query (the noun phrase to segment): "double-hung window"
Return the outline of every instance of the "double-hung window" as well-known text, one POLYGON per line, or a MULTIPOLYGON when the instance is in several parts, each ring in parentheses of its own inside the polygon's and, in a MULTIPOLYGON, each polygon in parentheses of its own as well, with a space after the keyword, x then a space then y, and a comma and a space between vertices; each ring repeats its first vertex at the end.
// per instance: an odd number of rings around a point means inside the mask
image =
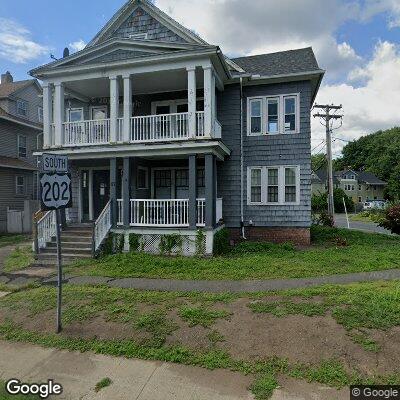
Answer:
POLYGON ((275 98, 268 98, 266 99, 267 109, 267 122, 266 133, 269 134, 278 134, 280 129, 279 116, 279 109, 280 109, 279 105, 280 101, 279 102, 279 97, 275 98))
POLYGON ((295 203, 297 200, 297 185, 296 178, 297 172, 296 167, 285 167, 284 172, 285 170, 285 203, 295 203))
POLYGON ((21 158, 26 158, 27 156, 27 137, 23 135, 18 135, 18 157, 21 158))
POLYGON ((250 133, 253 134, 261 134, 262 132, 262 123, 263 103, 263 99, 253 99, 251 100, 250 101, 250 133))
POLYGON ((28 106, 26 101, 22 100, 17 100, 17 113, 18 115, 26 117, 27 115, 27 110, 28 106))
POLYGON ((299 114, 299 94, 290 94, 286 95, 266 96, 248 99, 248 136, 266 135, 287 134, 299 133, 299 123, 300 119, 299 114))
POLYGON ((300 198, 300 170, 299 166, 287 166, 265 167, 248 167, 248 205, 294 205, 299 204, 300 198))
POLYGON ((261 203, 262 201, 262 179, 261 177, 262 173, 262 169, 260 168, 251 168, 251 191, 250 195, 251 199, 251 203, 261 203))
POLYGON ((267 176, 267 202, 270 203, 278 203, 279 201, 279 169, 277 168, 268 168, 267 171, 268 171, 267 176))
POLYGON ((16 176, 16 194, 19 195, 25 195, 26 193, 26 187, 25 176, 21 175, 20 176, 16 176))

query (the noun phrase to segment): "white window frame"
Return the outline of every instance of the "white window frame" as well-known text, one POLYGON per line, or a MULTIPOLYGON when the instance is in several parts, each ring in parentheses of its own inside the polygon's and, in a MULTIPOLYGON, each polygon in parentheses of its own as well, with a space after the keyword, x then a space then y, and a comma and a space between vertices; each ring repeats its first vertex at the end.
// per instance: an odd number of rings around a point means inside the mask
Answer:
POLYGON ((26 196, 27 192, 27 184, 25 175, 16 175, 15 180, 15 194, 18 196, 26 196), (22 178, 23 179, 23 183, 22 185, 18 185, 18 178, 22 178), (21 187, 22 187, 23 191, 22 193, 19 193, 17 189, 21 187))
POLYGON ((18 134, 17 143, 17 148, 18 158, 21 158, 26 159, 28 155, 27 147, 27 137, 26 135, 18 134), (20 145, 20 141, 22 137, 25 139, 25 156, 21 156, 20 153, 20 147, 23 147, 21 146, 20 145))
POLYGON ((259 136, 263 135, 268 136, 297 134, 300 133, 300 93, 290 93, 288 94, 275 95, 265 96, 256 96, 247 98, 247 136, 259 136), (284 125, 285 117, 285 98, 295 98, 295 102, 296 110, 295 117, 296 129, 293 131, 285 131, 284 125), (267 131, 268 126, 268 109, 267 105, 269 99, 279 99, 278 104, 278 122, 279 126, 278 128, 278 132, 273 132, 271 133, 267 131), (255 100, 260 100, 261 99, 262 103, 261 128, 261 132, 257 133, 251 131, 251 102, 255 100))
POLYGON ((290 165, 268 166, 258 166, 252 166, 247 168, 247 205, 280 206, 300 205, 300 165, 290 165), (296 173, 296 202, 285 202, 285 168, 291 168, 295 169, 296 173), (268 169, 278 169, 278 202, 268 202, 268 169), (261 169, 261 202, 251 202, 251 171, 254 169, 261 169))
MULTIPOLYGON (((265 103, 264 98, 260 97, 256 97, 252 98, 248 98, 248 109, 247 113, 248 117, 248 135, 251 136, 257 136, 262 135, 263 131, 263 127, 266 121, 264 116, 265 114, 265 103), (260 128, 261 128, 260 132, 251 132, 251 120, 252 116, 251 111, 251 103, 256 101, 260 103, 260 128)), ((254 116, 257 117, 258 119, 258 116, 254 116)))
POLYGON ((129 38, 135 40, 135 39, 138 40, 147 40, 148 38, 148 33, 146 32, 142 32, 144 33, 139 33, 131 34, 130 33, 129 38))
POLYGON ((71 110, 72 111, 81 111, 82 115, 82 119, 80 121, 76 121, 74 122, 79 122, 84 121, 84 111, 83 107, 72 107, 74 108, 69 108, 65 111, 67 111, 67 122, 71 122, 70 117, 71 110))
POLYGON ((28 102, 24 100, 20 99, 17 99, 16 104, 16 109, 17 115, 24 117, 28 117, 28 102), (24 113, 20 113, 19 111, 20 109, 24 110, 24 113))
POLYGON ((38 106, 38 119, 39 123, 43 123, 43 108, 42 106, 38 106))
POLYGON ((138 166, 137 171, 137 189, 141 190, 145 190, 149 189, 149 169, 148 167, 138 166), (139 184, 139 171, 141 170, 145 172, 145 187, 140 187, 139 184))

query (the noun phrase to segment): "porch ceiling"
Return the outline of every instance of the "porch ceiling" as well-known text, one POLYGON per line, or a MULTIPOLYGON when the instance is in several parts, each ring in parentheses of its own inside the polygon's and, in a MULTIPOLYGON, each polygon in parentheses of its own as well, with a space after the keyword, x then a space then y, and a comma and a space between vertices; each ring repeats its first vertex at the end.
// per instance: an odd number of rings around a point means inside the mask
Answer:
MULTIPOLYGON (((187 90, 187 70, 181 69, 139 74, 132 75, 132 81, 133 95, 148 93, 168 92, 170 91, 187 90)), ((108 78, 97 78, 95 79, 65 82, 65 87, 68 92, 68 88, 72 93, 76 93, 89 98, 110 97, 110 86, 108 78)), ((204 88, 204 76, 201 70, 197 70, 196 74, 197 88, 204 88)), ((120 95, 123 96, 123 83, 120 79, 120 95)))

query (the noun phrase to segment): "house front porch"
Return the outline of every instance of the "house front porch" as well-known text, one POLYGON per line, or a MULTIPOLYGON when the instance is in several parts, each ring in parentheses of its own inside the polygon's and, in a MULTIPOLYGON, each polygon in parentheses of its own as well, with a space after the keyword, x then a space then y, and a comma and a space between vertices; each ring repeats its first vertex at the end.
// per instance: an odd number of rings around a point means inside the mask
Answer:
POLYGON ((125 250, 129 248, 128 236, 133 233, 143 237, 142 249, 156 252, 161 237, 165 235, 180 235, 183 239, 184 254, 193 254, 197 230, 204 230, 207 252, 211 254, 213 231, 223 224, 222 213, 223 199, 218 196, 217 175, 219 162, 214 154, 192 154, 173 158, 169 157, 140 157, 134 156, 105 158, 93 160, 72 160, 74 205, 67 213, 68 224, 91 223, 95 226, 93 239, 95 252, 99 249, 109 231, 126 235, 125 250))

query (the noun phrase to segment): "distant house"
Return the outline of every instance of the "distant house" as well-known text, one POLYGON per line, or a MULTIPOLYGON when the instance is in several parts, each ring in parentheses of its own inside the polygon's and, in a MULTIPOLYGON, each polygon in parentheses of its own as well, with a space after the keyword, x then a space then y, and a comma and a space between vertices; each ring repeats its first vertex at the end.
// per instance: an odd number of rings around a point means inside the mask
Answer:
POLYGON ((0 88, 0 206, 0 232, 7 232, 7 207, 16 210, 24 210, 24 200, 35 199, 37 190, 37 177, 36 158, 32 153, 41 148, 43 112, 41 95, 43 90, 37 80, 33 79, 14 82, 12 75, 8 72, 1 75, 0 88))
MULTIPOLYGON (((354 203, 362 203, 369 200, 379 200, 384 198, 384 190, 387 183, 383 181, 370 172, 349 170, 338 171, 334 172, 334 187, 343 189, 346 194, 352 199, 354 203)), ((321 169, 312 173, 312 193, 316 194, 324 192, 327 190, 327 171, 321 169)))

